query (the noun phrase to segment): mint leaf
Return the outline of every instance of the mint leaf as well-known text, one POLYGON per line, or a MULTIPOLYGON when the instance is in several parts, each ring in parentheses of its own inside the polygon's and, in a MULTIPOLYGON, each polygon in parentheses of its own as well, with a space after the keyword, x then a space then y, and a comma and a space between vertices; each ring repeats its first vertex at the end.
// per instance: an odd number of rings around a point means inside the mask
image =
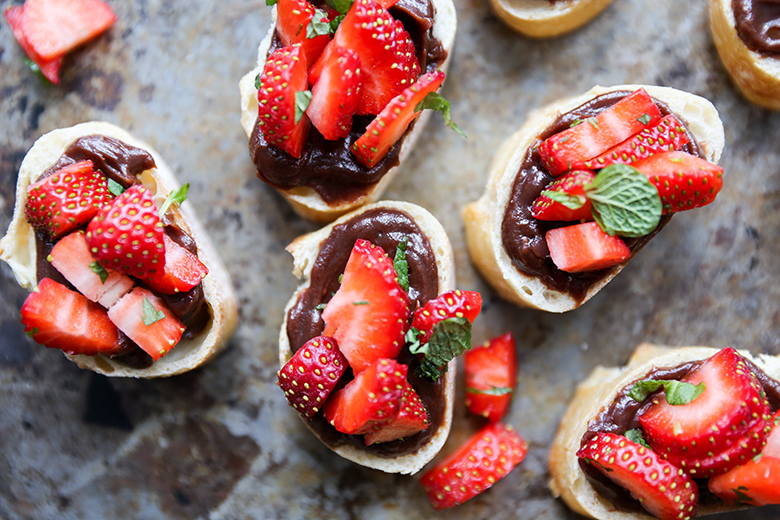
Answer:
POLYGON ((342 22, 346 15, 342 14, 341 14, 329 22, 330 26, 330 34, 335 34, 335 33, 341 22, 342 22))
POLYGON ((189 183, 187 183, 170 193, 164 202, 159 211, 159 215, 162 216, 174 202, 181 204, 186 200, 188 193, 189 187, 189 183))
POLYGON ((624 436, 633 442, 641 445, 649 449, 653 449, 649 445, 644 438, 642 431, 638 429, 633 429, 625 432, 624 436))
POLYGON ((404 236, 401 242, 398 243, 393 263, 397 276, 399 284, 404 291, 408 292, 409 287, 408 270, 408 263, 406 259, 406 252, 408 241, 408 236, 404 236))
POLYGON ((262 74, 258 73, 255 78, 254 83, 255 89, 258 90, 259 90, 262 84, 262 80, 261 75, 262 74))
POLYGON ((295 124, 299 123, 310 103, 312 98, 312 95, 311 91, 307 90, 305 91, 300 91, 295 93, 295 124))
POLYGON ((367 300, 362 300, 358 301, 352 301, 353 305, 357 306, 362 305, 369 305, 370 302, 367 300))
POLYGON ((274 6, 277 2, 277 0, 266 0, 266 5, 269 6, 274 6))
POLYGON ((326 303, 322 303, 315 306, 315 309, 320 312, 324 311, 327 305, 326 303))
POLYGON ((671 405, 675 406, 689 404, 699 397, 705 391, 706 387, 704 381, 697 385, 689 383, 673 380, 643 380, 635 383, 629 393, 629 397, 639 402, 644 401, 652 393, 663 387, 666 395, 667 402, 671 405))
POLYGON ((95 261, 92 261, 88 266, 91 271, 99 276, 103 285, 106 281, 109 275, 104 267, 95 261))
POLYGON ((23 59, 24 64, 28 66, 35 74, 38 78, 41 83, 45 85, 52 85, 52 82, 45 76, 37 63, 25 56, 23 59))
POLYGON ((754 499, 744 493, 750 489, 744 486, 740 486, 736 489, 732 488, 737 498, 735 504, 738 507, 742 507, 747 506, 754 505, 754 499))
POLYGON ((437 110, 441 112, 446 125, 465 138, 467 138, 467 136, 452 120, 450 103, 442 96, 436 92, 429 92, 426 96, 415 108, 415 113, 427 109, 437 110))
POLYGON ((113 194, 114 196, 118 196, 122 194, 125 190, 125 189, 122 185, 110 178, 109 178, 107 183, 109 192, 113 194))
POLYGON ((660 221, 662 210, 661 201, 657 190, 644 175, 633 167, 623 164, 613 164, 601 170, 587 189, 587 197, 592 201, 594 218, 602 229, 609 235, 619 235, 627 237, 637 237, 646 235, 655 229, 660 221))
POLYGON ((478 389, 471 387, 466 387, 466 393, 472 394, 491 395, 498 396, 502 395, 511 394, 513 390, 508 387, 492 387, 488 389, 478 389))
POLYGON ((421 332, 414 327, 410 327, 406 333, 404 338, 405 342, 408 346, 409 350, 412 354, 416 354, 420 353, 425 354, 427 351, 427 344, 421 346, 419 339, 421 332))
POLYGON ((350 8, 354 0, 326 0, 326 4, 341 14, 346 14, 350 8))
POLYGON ((323 35, 327 35, 331 34, 331 26, 326 13, 320 9, 315 9, 314 15, 307 27, 307 32, 306 36, 308 40, 323 35))
POLYGON ((559 203, 570 209, 575 210, 581 208, 587 201, 587 197, 580 195, 574 195, 554 190, 545 190, 540 194, 547 197, 551 200, 559 203))
POLYGON ((569 128, 571 128, 580 124, 584 122, 582 119, 575 119, 569 126, 569 128))
POLYGON ((599 129, 598 121, 596 117, 589 117, 588 119, 587 117, 587 122, 591 124, 596 130, 600 130, 599 129))
POLYGON ((147 297, 143 297, 143 312, 142 321, 144 325, 149 326, 165 318, 165 314, 161 310, 157 310, 147 297))
POLYGON ((643 115, 638 118, 637 117, 637 121, 645 125, 646 125, 651 121, 651 117, 649 114, 645 113, 643 115))
POLYGON ((417 370, 418 374, 428 377, 435 381, 447 371, 447 363, 471 348, 471 323, 464 317, 459 318, 448 318, 437 323, 427 344, 423 348, 425 357, 417 370))

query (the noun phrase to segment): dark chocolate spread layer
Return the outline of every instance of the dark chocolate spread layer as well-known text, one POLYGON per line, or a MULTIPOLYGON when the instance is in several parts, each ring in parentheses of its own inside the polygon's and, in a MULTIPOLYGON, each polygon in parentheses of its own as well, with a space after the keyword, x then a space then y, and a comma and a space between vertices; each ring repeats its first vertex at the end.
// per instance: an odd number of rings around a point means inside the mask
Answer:
MULTIPOLYGON (((354 116, 351 132, 345 139, 330 141, 324 138, 314 126, 310 125, 308 137, 300 158, 296 159, 288 154, 267 144, 256 121, 249 143, 250 155, 257 168, 258 177, 277 188, 288 189, 304 186, 315 190, 327 204, 345 203, 356 200, 382 178, 389 169, 399 164, 398 156, 404 137, 390 150, 386 157, 370 169, 358 162, 351 151, 352 144, 364 133, 374 116, 354 116)), ((428 0, 400 0, 388 10, 397 20, 401 21, 415 43, 421 71, 437 69, 446 58, 447 53, 432 32, 435 15, 433 4, 428 0)), ((276 35, 269 49, 269 54, 281 46, 276 35)), ((404 136, 413 128, 413 122, 404 136)))
MULTIPOLYGON (((398 244, 408 236, 406 254, 409 265, 409 293, 412 311, 439 295, 438 271, 434 254, 429 241, 409 215, 399 210, 377 208, 365 212, 335 227, 321 245, 320 251, 312 269, 309 287, 301 293, 287 316, 287 332, 292 352, 297 351, 307 340, 322 334, 324 325, 316 306, 327 302, 339 286, 339 276, 343 272, 355 241, 359 238, 368 240, 380 247, 392 257, 398 244)), ((418 362, 404 347, 397 361, 409 366, 408 379, 421 398, 428 414, 429 426, 425 431, 401 440, 376 444, 366 448, 362 436, 348 435, 338 432, 319 414, 309 422, 310 426, 326 444, 332 447, 349 444, 381 456, 390 457, 414 452, 432 437, 444 420, 444 388, 441 380, 434 382, 414 374, 418 362)))
POLYGON ((735 28, 738 35, 748 48, 764 56, 771 57, 780 57, 780 0, 732 0, 732 7, 735 19, 735 28))
MULTIPOLYGON (((582 120, 595 116, 616 103, 631 92, 617 91, 601 95, 561 116, 540 135, 528 150, 513 185, 502 222, 502 244, 516 269, 524 273, 538 276, 546 287, 569 294, 576 302, 581 302, 591 287, 615 271, 619 266, 591 272, 572 274, 557 269, 551 259, 544 235, 551 229, 572 224, 565 222, 539 221, 531 215, 531 205, 554 178, 543 168, 537 145, 547 138, 569 128, 577 119, 582 120)), ((665 215, 655 230, 649 234, 638 238, 623 238, 633 255, 637 252, 668 223, 672 215, 665 215)), ((703 158, 703 152, 691 133, 686 128, 690 141, 682 150, 703 158)), ((654 100, 663 116, 671 113, 668 107, 660 101, 654 100)))

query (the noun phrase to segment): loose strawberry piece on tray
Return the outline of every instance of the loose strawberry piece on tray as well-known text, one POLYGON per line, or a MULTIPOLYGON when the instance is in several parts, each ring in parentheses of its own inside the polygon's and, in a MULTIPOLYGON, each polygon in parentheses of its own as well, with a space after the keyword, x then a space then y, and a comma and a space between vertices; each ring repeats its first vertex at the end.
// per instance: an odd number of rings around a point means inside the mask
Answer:
POLYGON ((53 174, 38 181, 27 188, 27 198, 25 206, 25 216, 32 227, 45 233, 53 238, 57 238, 90 221, 105 204, 113 199, 113 195, 109 192, 106 178, 99 172, 94 171, 92 161, 82 161, 66 167, 53 174))
POLYGON ((266 141, 295 157, 299 159, 308 131, 309 121, 297 107, 297 95, 307 90, 308 86, 306 59, 300 43, 276 50, 267 58, 262 73, 257 77, 259 110, 258 123, 266 141))
POLYGON ((336 385, 347 367, 347 360, 340 351, 335 339, 325 336, 319 336, 308 341, 298 350, 279 372, 277 383, 283 391, 290 405, 294 408, 304 417, 309 419, 318 413, 333 389, 336 385))
POLYGON ((7 8, 4 14, 7 22, 11 28, 15 38, 26 54, 38 67, 45 78, 55 85, 59 84, 59 71, 63 60, 62 56, 47 60, 42 58, 30 45, 24 35, 22 27, 22 22, 24 15, 24 6, 12 6, 7 8))
POLYGON ((49 348, 58 348, 70 355, 82 354, 91 355, 116 353, 123 348, 119 332, 107 315, 106 310, 96 303, 90 301, 85 297, 48 278, 44 278, 39 283, 37 288, 29 294, 21 309, 21 320, 25 327, 25 332, 37 342, 49 348))
POLYGON ((419 332, 418 339, 422 345, 429 340, 435 326, 444 319, 453 318, 466 318, 471 324, 481 311, 482 299, 480 293, 472 291, 454 290, 441 294, 437 298, 430 300, 421 308, 415 311, 410 326, 419 332))
POLYGON ((555 221, 575 221, 592 219, 592 204, 586 193, 586 187, 590 185, 595 177, 594 173, 588 170, 574 170, 561 176, 549 184, 538 198, 533 203, 531 209, 533 217, 540 220, 555 221), (566 200, 565 202, 553 200, 559 196, 563 196, 566 200))
POLYGON ((86 238, 93 256, 105 267, 141 278, 163 271, 165 264, 165 253, 163 225, 150 192, 145 186, 139 184, 131 187, 116 198, 112 204, 103 206, 88 224, 86 238))
POLYGON ((404 381, 403 395, 400 399, 399 409, 395 417, 390 421, 381 425, 377 425, 365 434, 365 445, 397 440, 417 433, 426 430, 428 426, 427 412, 419 396, 408 381, 404 381))
POLYGON ((552 261, 558 269, 572 273, 597 270, 614 266, 629 259, 631 255, 630 248, 618 237, 609 235, 601 229, 595 221, 553 229, 547 232, 545 236, 552 261))
POLYGON ((465 502, 488 488, 505 476, 524 459, 529 446, 512 427, 499 423, 492 423, 481 430, 453 453, 422 476, 421 481, 430 502, 436 510, 446 509, 465 502))
MULTIPOLYGON (((305 0, 278 0, 276 4, 277 10, 277 17, 276 30, 282 45, 287 46, 298 43, 301 45, 306 58, 306 63, 313 64, 331 39, 326 33, 309 38, 309 26, 316 15, 316 8, 309 2, 305 0)), ((329 23, 327 16, 322 16, 321 22, 329 23)))
POLYGON ((319 79, 312 89, 312 99, 306 112, 312 123, 327 140, 335 140, 349 135, 352 124, 352 117, 355 113, 362 94, 362 75, 358 54, 351 50, 335 47, 333 51, 323 63, 319 79))
POLYGON ((345 268, 340 287, 322 312, 322 318, 326 324, 323 335, 334 337, 355 373, 363 370, 380 358, 395 358, 400 351, 409 315, 409 297, 399 284, 393 263, 384 251, 367 240, 358 239, 354 246, 345 268))
POLYGON ((659 457, 657 453, 620 435, 602 432, 598 434, 578 452, 577 456, 592 465, 608 478, 630 492, 648 512, 662 520, 686 520, 694 518, 698 502, 698 488, 694 481, 683 471, 659 457))
POLYGON ((165 264, 162 272, 147 277, 143 280, 149 287, 158 292, 165 294, 172 294, 189 291, 198 285, 209 272, 207 267, 201 262, 197 256, 171 239, 167 234, 163 234, 163 239, 165 251, 165 264))
POLYGON ((511 333, 507 333, 502 336, 493 339, 481 346, 473 348, 464 354, 464 358, 466 393, 466 405, 472 413, 485 417, 491 422, 498 422, 505 414, 509 407, 516 383, 517 361, 515 346, 515 341, 511 333))
POLYGON ((661 118, 660 111, 644 89, 639 89, 600 113, 572 127, 550 137, 540 144, 539 151, 542 162, 552 176, 556 176, 573 169, 573 165, 582 163, 599 155, 648 127, 657 123, 661 118))
POLYGON ((633 166, 648 177, 650 181, 658 190, 663 207, 664 214, 696 208, 709 204, 714 200, 722 187, 723 168, 707 161, 681 151, 659 153, 636 162, 633 166))
POLYGON ((381 358, 371 364, 342 389, 330 396, 323 410, 326 420, 338 431, 348 434, 365 434, 389 422, 397 415, 404 391, 408 367, 392 359, 381 358))
POLYGON ((416 107, 428 94, 437 90, 445 78, 445 74, 437 70, 422 75, 416 83, 402 92, 396 97, 392 99, 369 125, 364 133, 354 144, 352 150, 360 162, 370 168, 380 161, 395 144, 419 112, 415 112, 416 107))

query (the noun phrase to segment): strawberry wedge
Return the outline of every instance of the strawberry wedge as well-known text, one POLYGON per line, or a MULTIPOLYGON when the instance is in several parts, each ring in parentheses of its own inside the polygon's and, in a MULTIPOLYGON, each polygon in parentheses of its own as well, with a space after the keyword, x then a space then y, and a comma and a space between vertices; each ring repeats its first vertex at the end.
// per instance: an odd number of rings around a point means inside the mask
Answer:
POLYGON ((22 27, 22 22, 24 14, 24 6, 12 6, 7 8, 4 14, 7 22, 11 28, 13 35, 26 54, 38 67, 45 78, 55 85, 59 84, 59 72, 63 59, 62 55, 48 60, 41 57, 31 46, 24 35, 22 27))
MULTIPOLYGON (((301 44, 307 63, 314 63, 330 40, 330 37, 326 34, 319 35, 311 38, 308 37, 308 28, 315 16, 316 8, 306 0, 279 0, 276 4, 277 10, 277 20, 276 29, 280 40, 283 46, 287 46, 297 43, 301 44)), ((329 22, 325 16, 324 22, 329 22)))
POLYGON ((335 47, 329 58, 323 61, 322 69, 319 79, 312 89, 312 98, 306 112, 313 124, 326 140, 334 140, 348 136, 352 126, 352 117, 356 111, 362 92, 362 75, 358 54, 351 50, 335 47))
POLYGON ((543 141, 539 147, 539 151, 542 163, 551 175, 556 176, 573 169, 574 165, 592 159, 650 126, 654 126, 661 118, 660 111, 644 89, 639 89, 616 103, 596 116, 588 119, 543 141))
POLYGON ((631 255, 630 248, 617 236, 611 236, 602 230, 596 222, 589 222, 553 229, 547 232, 545 237, 552 261, 559 270, 574 273, 602 269, 614 266, 629 259, 631 255))
POLYGON ((196 287, 209 272, 207 267, 201 262, 197 256, 171 239, 167 234, 163 234, 166 261, 163 272, 149 276, 143 280, 149 287, 158 292, 165 294, 172 294, 182 292, 187 292, 196 287))
POLYGON ((367 446, 375 443, 388 442, 412 435, 427 429, 428 425, 427 413, 419 396, 408 381, 403 381, 403 392, 397 414, 392 420, 385 424, 376 426, 366 433, 364 440, 367 446))
POLYGON ((502 336, 494 338, 480 347, 473 348, 464 354, 464 358, 466 393, 466 405, 472 413, 485 417, 491 422, 496 422, 503 418, 509 407, 514 391, 517 372, 517 361, 515 340, 512 333, 507 333, 502 336))

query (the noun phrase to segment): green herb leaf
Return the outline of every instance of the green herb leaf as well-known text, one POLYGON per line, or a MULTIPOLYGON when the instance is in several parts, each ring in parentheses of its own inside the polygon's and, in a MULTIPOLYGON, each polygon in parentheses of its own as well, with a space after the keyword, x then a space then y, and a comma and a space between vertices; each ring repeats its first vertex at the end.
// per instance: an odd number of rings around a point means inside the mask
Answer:
POLYGON ((269 6, 274 6, 277 2, 277 0, 266 0, 266 5, 269 6))
POLYGON ((181 204, 186 200, 188 193, 189 187, 189 183, 187 183, 170 193, 164 202, 159 211, 160 216, 164 215, 170 206, 175 202, 181 204))
POLYGON ((91 271, 99 276, 102 284, 106 284, 105 283, 109 275, 105 268, 96 261, 92 261, 88 266, 91 271))
POLYGON ((347 15, 341 14, 336 17, 332 20, 330 22, 330 34, 334 34, 345 17, 347 15))
POLYGON ((748 491, 750 489, 744 486, 739 486, 737 489, 732 488, 732 490, 735 494, 737 498, 735 505, 738 507, 753 505, 754 499, 743 492, 748 491))
POLYGON ((52 85, 52 83, 43 73, 37 63, 25 56, 23 59, 24 64, 28 66, 35 74, 38 77, 39 81, 45 85, 52 85))
POLYGON ((110 178, 108 180, 108 189, 114 196, 118 196, 124 193, 125 189, 122 185, 110 178))
POLYGON ((147 297, 143 297, 143 312, 142 321, 144 325, 149 326, 165 318, 165 314, 161 310, 157 310, 147 297))
POLYGON ((425 354, 427 351, 427 345, 421 345, 419 339, 421 332, 417 329, 411 326, 406 333, 404 338, 405 342, 408 346, 409 350, 412 354, 425 354))
POLYGON ((509 394, 513 392, 512 388, 506 387, 494 387, 494 386, 488 389, 478 389, 471 387, 466 387, 466 393, 472 394, 491 395, 497 396, 509 394))
POLYGON ((262 74, 258 73, 255 78, 254 83, 255 89, 258 90, 259 90, 262 84, 262 80, 261 75, 262 74))
POLYGON ((674 380, 643 380, 635 383, 629 393, 629 397, 639 402, 644 401, 652 393, 663 387, 666 395, 667 402, 671 405, 676 406, 688 404, 692 402, 696 399, 705 391, 706 387, 704 382, 699 383, 698 385, 674 380))
POLYGON ((581 208, 587 201, 587 197, 580 195, 574 195, 554 190, 545 190, 540 194, 547 197, 551 200, 559 203, 570 209, 575 210, 581 208))
POLYGON ((408 236, 404 236, 401 242, 398 243, 393 263, 397 276, 399 284, 404 291, 408 292, 409 287, 408 270, 408 263, 406 259, 406 252, 408 241, 408 236))
POLYGON ((646 176, 631 166, 620 164, 613 164, 601 170, 587 189, 587 197, 592 201, 594 218, 607 234, 634 237, 644 236, 654 230, 659 224, 662 211, 662 204, 657 190, 650 182, 646 176))
POLYGON ((453 122, 451 114, 451 107, 449 102, 442 96, 436 92, 429 92, 426 96, 415 108, 415 112, 419 112, 425 109, 431 109, 441 112, 446 125, 465 138, 467 138, 466 134, 453 122))
POLYGON ((341 14, 346 14, 350 8, 354 0, 326 0, 326 4, 341 14))
POLYGON ((633 442, 641 445, 649 449, 653 449, 649 445, 644 438, 642 431, 638 429, 633 429, 625 432, 624 436, 633 442))
POLYGON ((310 103, 312 98, 312 93, 308 90, 304 91, 300 91, 295 93, 295 124, 299 123, 310 103))
POLYGON ((646 125, 651 121, 651 117, 649 114, 645 113, 638 118, 636 119, 642 124, 646 125))
POLYGON ((307 27, 307 32, 306 36, 308 40, 319 36, 331 34, 331 26, 326 13, 320 9, 315 9, 314 15, 307 27))
POLYGON ((569 126, 569 128, 571 128, 580 124, 584 122, 582 119, 575 119, 569 126))
POLYGON ((464 317, 459 318, 448 318, 437 323, 433 330, 425 350, 425 357, 417 370, 418 373, 435 381, 447 371, 447 363, 471 348, 471 323, 464 317))
POLYGON ((362 300, 358 301, 353 301, 352 303, 357 306, 360 305, 368 305, 371 303, 367 300, 362 300))
POLYGON ((326 307, 327 305, 326 303, 322 303, 315 306, 316 311, 322 312, 326 307))
POLYGON ((598 121, 596 117, 589 117, 588 119, 587 117, 587 122, 591 124, 596 130, 600 130, 599 129, 598 121))
POLYGON ((25 332, 26 335, 28 335, 28 337, 32 338, 40 332, 40 330, 38 327, 34 327, 34 328, 30 330, 25 332))

